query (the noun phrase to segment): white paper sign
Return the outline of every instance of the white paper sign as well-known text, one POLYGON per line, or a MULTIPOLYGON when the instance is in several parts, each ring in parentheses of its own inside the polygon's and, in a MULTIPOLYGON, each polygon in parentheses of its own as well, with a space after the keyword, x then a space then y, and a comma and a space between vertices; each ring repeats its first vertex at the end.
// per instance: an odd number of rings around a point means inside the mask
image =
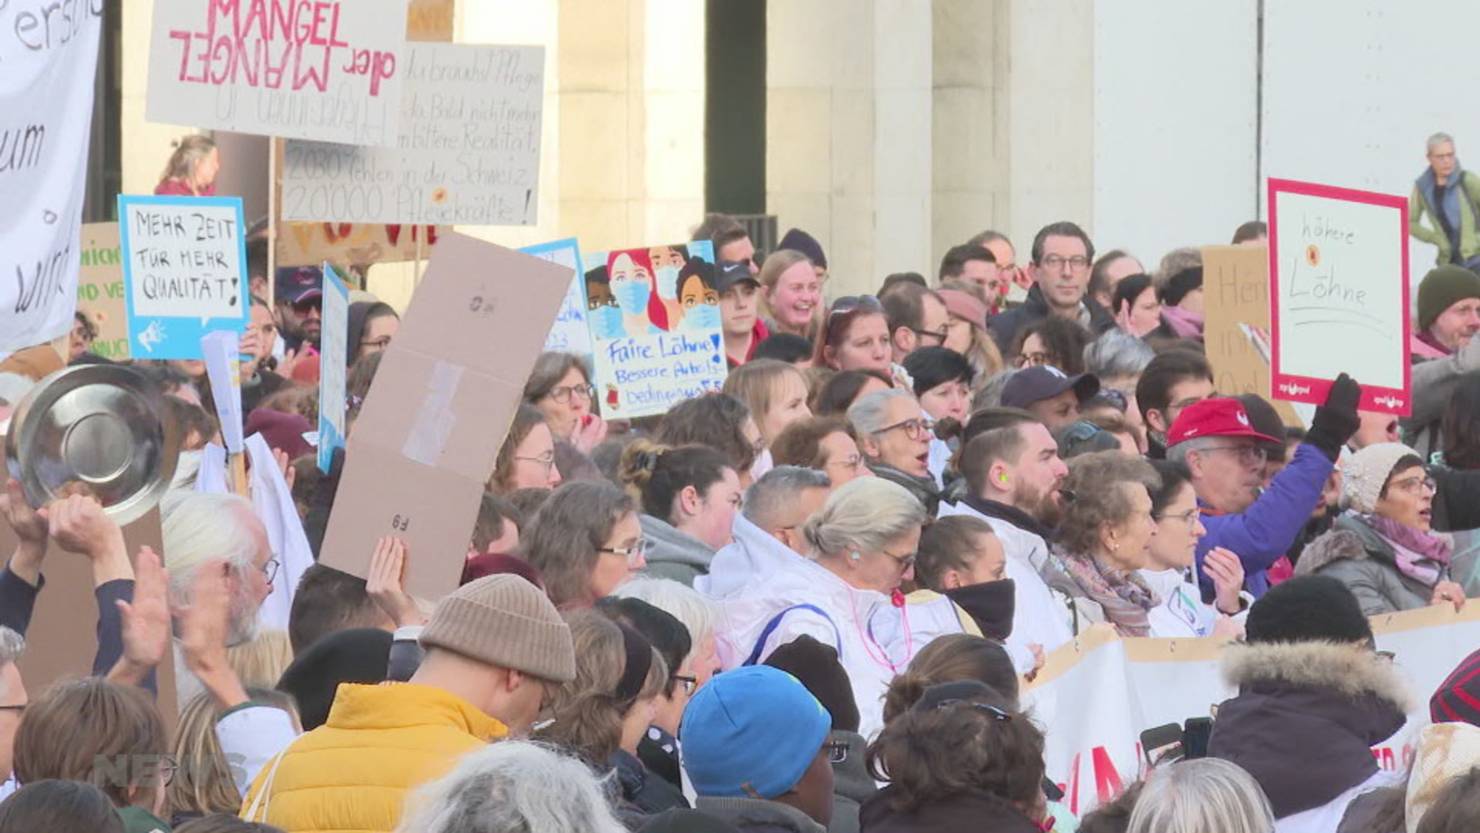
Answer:
POLYGON ((536 46, 475 46, 434 43, 408 43, 402 72, 404 87, 396 147, 357 147, 290 140, 285 146, 282 207, 285 220, 378 223, 528 225, 536 221, 543 87, 544 48, 536 46))
POLYGON ((146 116, 151 121, 276 136, 360 144, 393 145, 398 125, 407 0, 154 0, 146 116))
POLYGON ((0 356, 59 337, 70 329, 76 302, 80 253, 80 230, 89 142, 102 3, 66 3, 70 11, 65 27, 54 3, 0 3, 0 195, 5 195, 0 214, 0 356))
POLYGON ((229 452, 234 454, 243 452, 244 430, 240 382, 239 345, 239 334, 230 330, 219 330, 208 333, 201 340, 201 349, 223 438, 229 452))

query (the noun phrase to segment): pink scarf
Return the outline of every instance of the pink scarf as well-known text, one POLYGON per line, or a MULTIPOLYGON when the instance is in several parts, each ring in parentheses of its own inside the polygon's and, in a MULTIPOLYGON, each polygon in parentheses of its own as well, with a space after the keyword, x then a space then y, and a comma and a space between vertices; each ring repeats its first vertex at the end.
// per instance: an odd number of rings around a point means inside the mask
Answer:
POLYGON ((1401 573, 1429 587, 1433 587, 1442 579, 1451 559, 1453 546, 1452 541, 1448 536, 1427 533, 1379 515, 1361 515, 1360 519, 1378 534, 1394 551, 1396 565, 1401 573))
POLYGON ((1203 336, 1204 324, 1204 315, 1172 306, 1163 306, 1162 315, 1164 321, 1178 338, 1202 340, 1203 336))

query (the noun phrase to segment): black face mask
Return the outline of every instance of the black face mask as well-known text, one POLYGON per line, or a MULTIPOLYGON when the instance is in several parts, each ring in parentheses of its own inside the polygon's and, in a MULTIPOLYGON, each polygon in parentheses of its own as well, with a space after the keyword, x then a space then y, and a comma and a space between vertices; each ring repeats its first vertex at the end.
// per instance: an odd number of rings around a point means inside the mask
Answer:
POLYGON ((945 590, 944 594, 968 613, 977 623, 985 637, 1003 642, 1010 636, 1015 608, 1015 584, 1011 578, 945 590))

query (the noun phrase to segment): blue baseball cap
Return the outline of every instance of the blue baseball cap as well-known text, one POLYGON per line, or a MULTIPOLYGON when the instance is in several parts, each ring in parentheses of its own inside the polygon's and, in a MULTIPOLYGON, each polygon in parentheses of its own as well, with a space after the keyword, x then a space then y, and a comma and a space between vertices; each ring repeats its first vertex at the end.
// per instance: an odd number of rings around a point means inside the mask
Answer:
POLYGON ((699 796, 776 798, 792 789, 802 778, 821 749, 831 730, 831 715, 794 676, 772 666, 747 666, 717 675, 695 693, 685 709, 680 728, 683 765, 699 796))

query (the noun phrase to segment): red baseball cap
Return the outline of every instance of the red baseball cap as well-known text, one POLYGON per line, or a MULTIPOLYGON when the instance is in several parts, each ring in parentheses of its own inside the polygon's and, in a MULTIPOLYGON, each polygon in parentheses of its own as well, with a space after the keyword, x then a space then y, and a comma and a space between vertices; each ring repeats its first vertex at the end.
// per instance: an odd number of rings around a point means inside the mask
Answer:
POLYGON ((1281 441, 1255 430, 1246 409, 1236 398, 1218 397, 1200 401, 1184 409, 1174 422, 1167 436, 1168 448, 1188 440, 1206 437, 1244 437, 1263 442, 1281 444, 1281 441))

